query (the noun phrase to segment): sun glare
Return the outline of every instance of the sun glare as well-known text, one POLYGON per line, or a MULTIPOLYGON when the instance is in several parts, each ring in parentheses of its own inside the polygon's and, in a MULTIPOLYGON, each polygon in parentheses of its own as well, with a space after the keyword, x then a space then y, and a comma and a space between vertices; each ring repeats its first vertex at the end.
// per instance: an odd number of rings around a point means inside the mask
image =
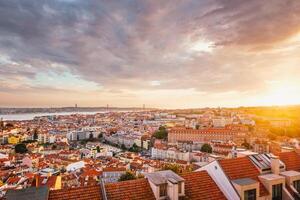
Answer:
POLYGON ((212 52, 214 44, 213 42, 201 40, 199 41, 198 41, 191 46, 191 49, 195 51, 202 52, 212 52))
POLYGON ((271 89, 269 93, 263 98, 261 103, 262 103, 265 105, 287 105, 296 104, 300 102, 300 88, 298 88, 293 85, 284 84, 284 85, 277 86, 271 89))

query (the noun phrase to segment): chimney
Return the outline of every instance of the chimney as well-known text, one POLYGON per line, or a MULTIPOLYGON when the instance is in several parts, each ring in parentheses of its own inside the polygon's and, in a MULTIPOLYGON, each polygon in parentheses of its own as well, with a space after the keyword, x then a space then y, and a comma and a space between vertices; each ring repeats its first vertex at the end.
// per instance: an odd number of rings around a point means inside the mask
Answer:
POLYGON ((37 175, 36 174, 35 179, 36 186, 38 189, 39 185, 39 176, 37 175))
POLYGON ((279 175, 280 171, 280 161, 278 157, 279 156, 273 156, 275 155, 271 156, 270 161, 271 159, 271 170, 273 174, 279 175))

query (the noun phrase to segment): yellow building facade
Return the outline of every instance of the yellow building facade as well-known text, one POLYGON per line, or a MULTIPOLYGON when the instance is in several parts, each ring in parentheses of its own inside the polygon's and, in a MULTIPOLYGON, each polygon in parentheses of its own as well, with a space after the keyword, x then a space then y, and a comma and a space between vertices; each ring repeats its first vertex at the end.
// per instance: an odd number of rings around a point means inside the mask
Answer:
POLYGON ((8 137, 8 143, 11 144, 18 144, 20 142, 20 138, 15 136, 12 136, 8 137))

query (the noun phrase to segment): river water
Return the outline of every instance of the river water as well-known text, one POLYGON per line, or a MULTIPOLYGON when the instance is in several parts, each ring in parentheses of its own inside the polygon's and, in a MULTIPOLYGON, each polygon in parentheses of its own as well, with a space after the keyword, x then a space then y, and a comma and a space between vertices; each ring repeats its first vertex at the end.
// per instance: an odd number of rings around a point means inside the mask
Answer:
POLYGON ((95 111, 91 112, 67 112, 49 113, 32 113, 14 114, 8 114, 2 115, 0 113, 0 119, 2 118, 4 121, 9 120, 31 120, 35 118, 33 117, 45 116, 60 115, 64 115, 81 114, 89 114, 104 113, 104 111, 95 111))

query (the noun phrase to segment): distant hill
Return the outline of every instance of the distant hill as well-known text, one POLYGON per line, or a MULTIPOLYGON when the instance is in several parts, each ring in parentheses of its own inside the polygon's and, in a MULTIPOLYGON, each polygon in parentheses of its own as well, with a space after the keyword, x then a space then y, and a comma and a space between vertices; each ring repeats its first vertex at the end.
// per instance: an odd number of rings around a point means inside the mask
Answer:
POLYGON ((261 117, 278 118, 282 118, 295 120, 299 120, 300 118, 300 105, 296 105, 292 106, 280 106, 260 107, 241 107, 236 109, 250 114, 254 114, 261 117))
MULTIPOLYGON (((124 108, 116 107, 112 107, 106 108, 108 107, 56 107, 54 108, 0 108, 0 114, 15 114, 34 113, 50 113, 69 112, 85 112, 104 111, 120 111, 124 110, 124 111, 128 110, 135 111, 140 111, 144 109, 142 108, 132 107, 124 108)), ((151 108, 147 108, 148 111, 151 108)))

